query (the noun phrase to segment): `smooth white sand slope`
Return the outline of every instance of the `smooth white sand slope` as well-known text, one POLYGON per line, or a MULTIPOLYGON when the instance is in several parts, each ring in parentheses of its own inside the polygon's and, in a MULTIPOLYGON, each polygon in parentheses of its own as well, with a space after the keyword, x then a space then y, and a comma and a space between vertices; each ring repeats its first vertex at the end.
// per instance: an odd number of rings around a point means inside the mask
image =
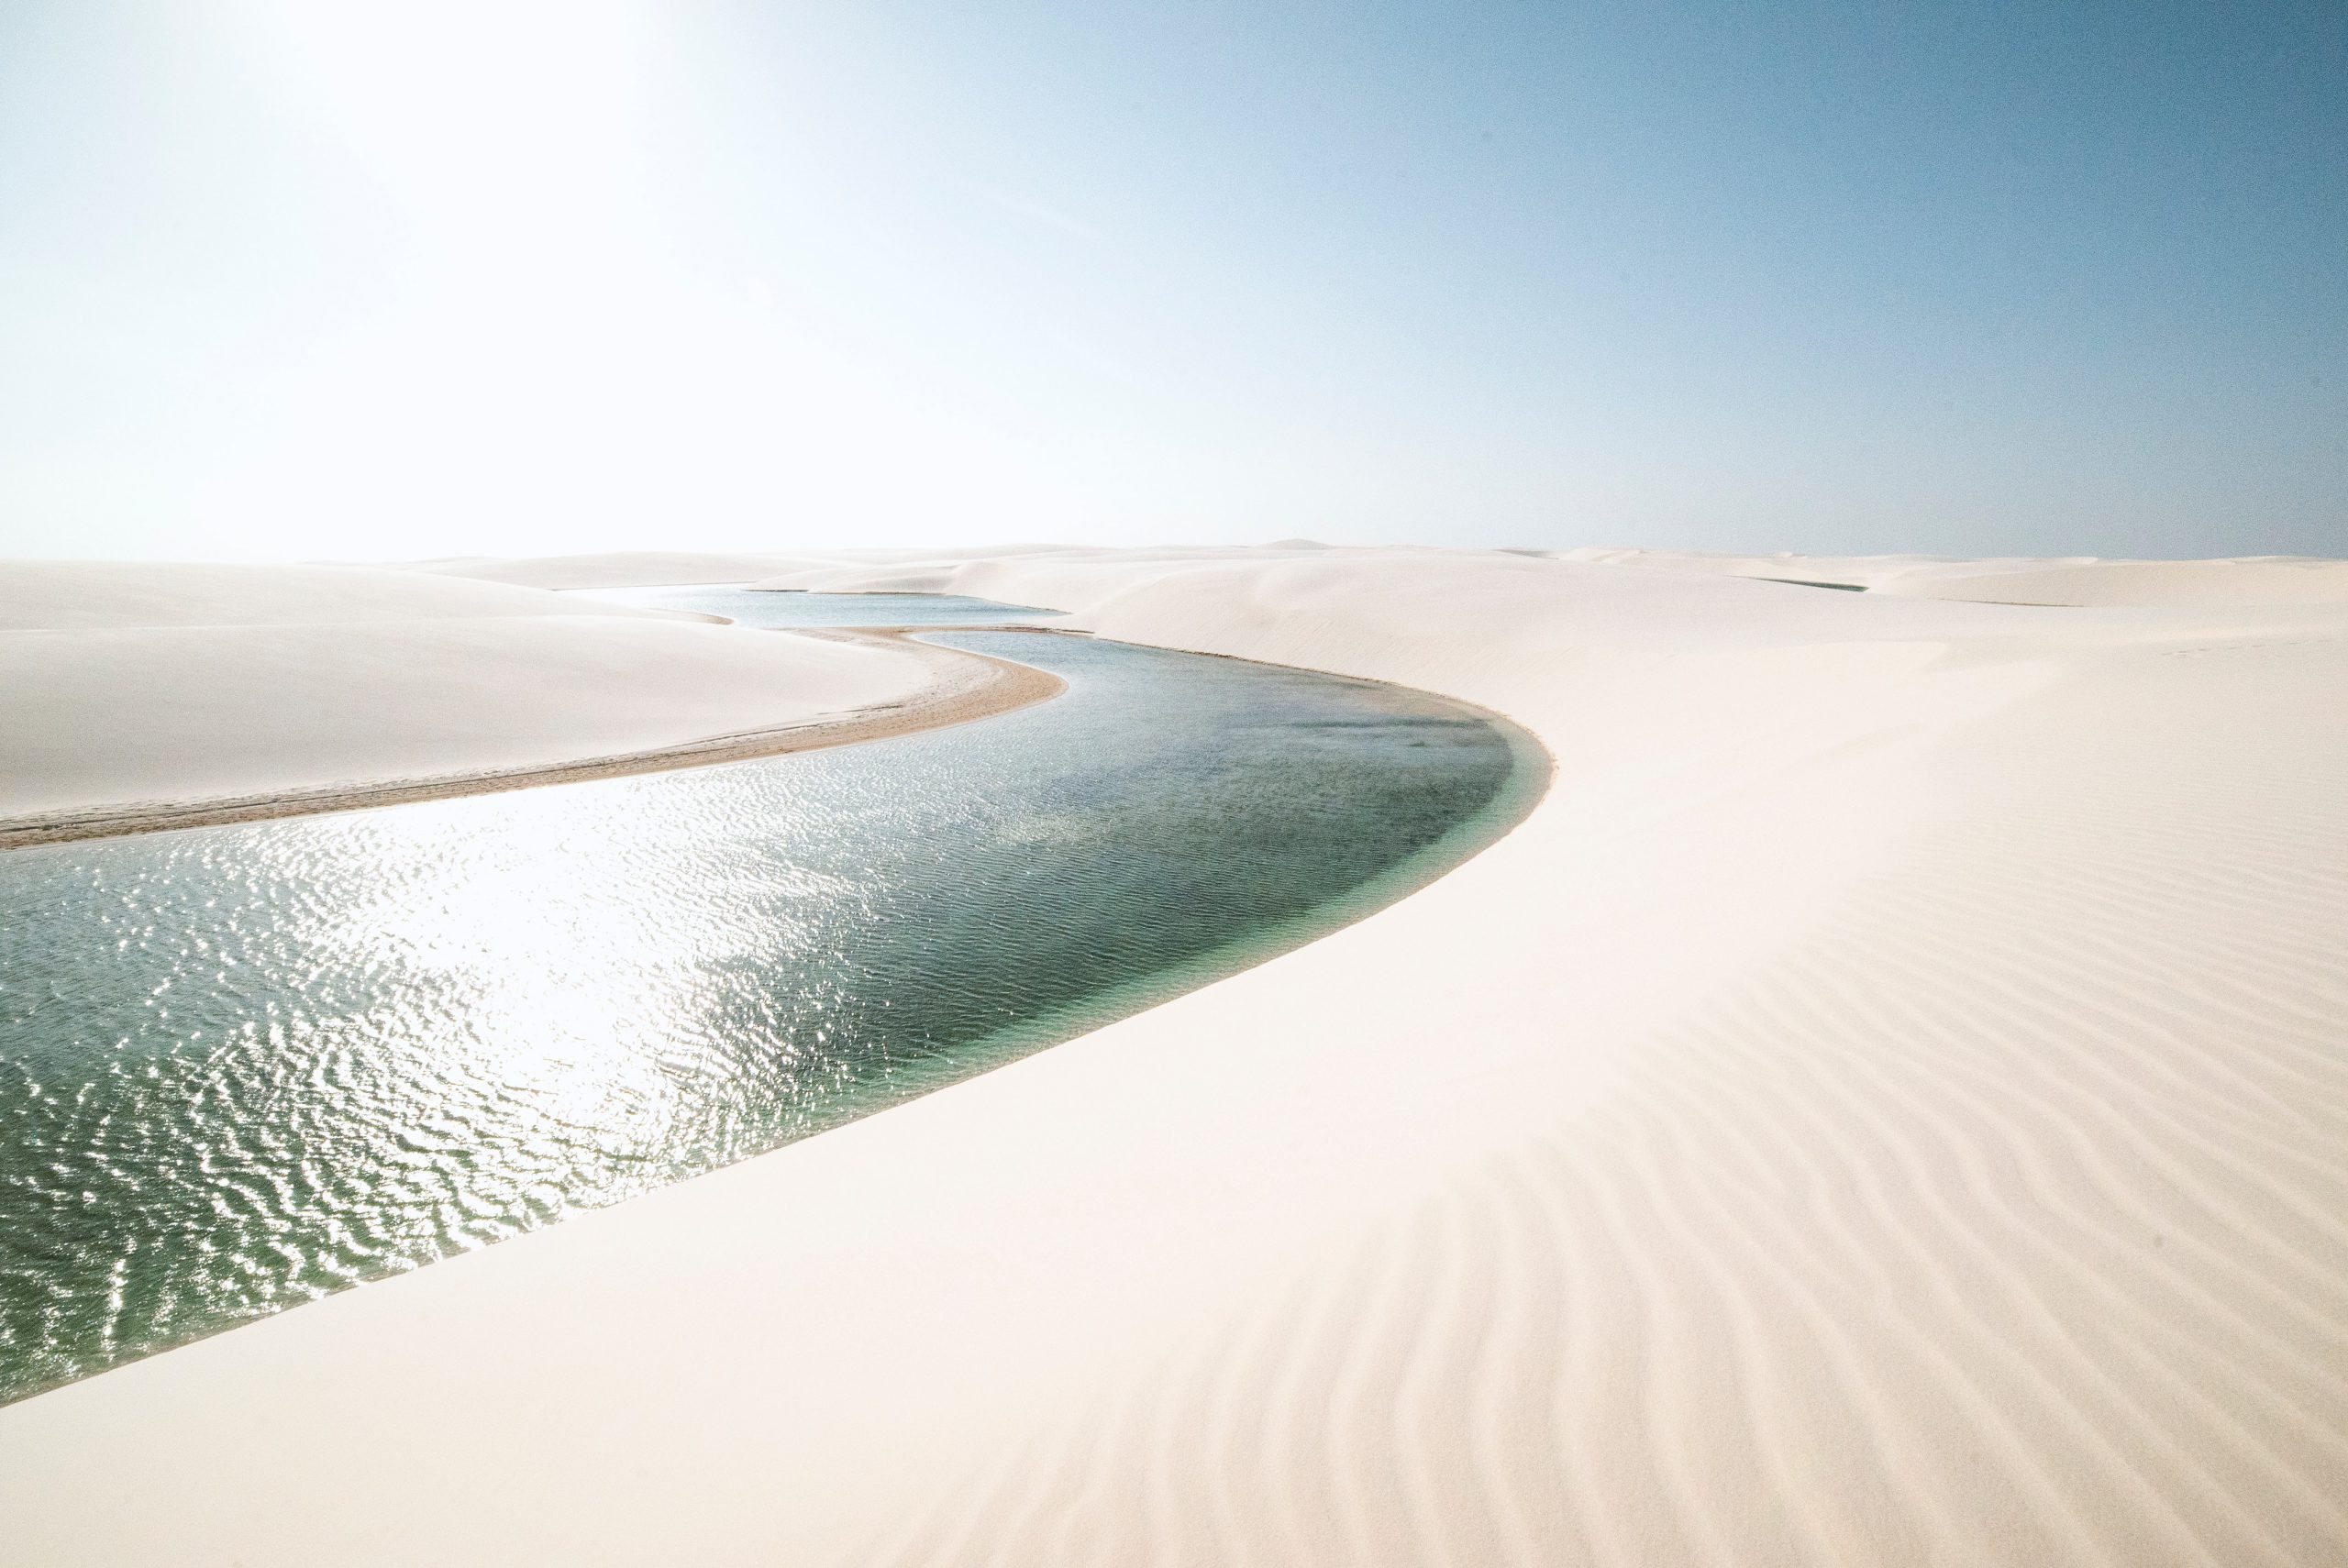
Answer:
POLYGON ((2348 603, 2348 562, 2280 558, 2179 562, 2121 562, 2023 567, 1982 573, 1952 570, 1903 575, 1884 585, 1884 591, 1920 597, 2049 605, 2155 605, 2191 606, 2348 603))
POLYGON ((2107 561, 2086 558, 1966 560, 1916 556, 1825 558, 1587 549, 1560 553, 1556 558, 1578 562, 1863 588, 1897 596, 2039 605, 2205 607, 2348 602, 2348 561, 2294 558, 2246 558, 2188 561, 2107 561))
POLYGON ((0 631, 325 624, 394 621, 630 614, 638 619, 674 618, 495 583, 369 568, 51 561, 0 562, 0 631))
POLYGON ((1555 753, 1553 790, 1517 833, 1429 889, 1312 947, 998 1073, 725 1172, 0 1409, 0 1513, 23 1562, 2318 1564, 2348 1551, 2348 607, 2030 609, 1794 589, 1709 572, 1403 551, 1180 560, 1069 552, 953 569, 953 590, 1069 609, 1108 635, 1411 681, 1511 712, 1555 753))
POLYGON ((7 563, 0 574, 0 820, 527 767, 655 749, 754 729, 779 728, 909 699, 938 679, 931 660, 915 650, 798 637, 681 619, 523 588, 408 573, 347 569, 7 563))

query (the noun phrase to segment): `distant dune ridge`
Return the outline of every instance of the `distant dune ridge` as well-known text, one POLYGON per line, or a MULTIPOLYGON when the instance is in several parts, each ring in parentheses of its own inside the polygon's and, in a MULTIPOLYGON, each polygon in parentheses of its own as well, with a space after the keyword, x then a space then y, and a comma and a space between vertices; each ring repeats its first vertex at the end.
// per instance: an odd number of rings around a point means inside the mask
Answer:
POLYGON ((742 1165, 0 1409, 0 1551, 28 1562, 1141 1564, 2298 1564, 2348 1562, 2348 562, 1963 562, 1278 548, 774 558, 765 588, 952 591, 1059 609, 1102 635, 1407 682, 1509 713, 1553 752, 1550 792, 1512 834, 1423 891, 1295 953, 993 1074, 742 1165))
POLYGON ((1911 557, 1838 558, 1746 557, 1630 550, 1578 550, 1556 554, 1561 560, 1682 570, 1703 570, 1761 580, 1797 578, 1910 597, 2055 606, 2172 606, 2184 608, 2348 602, 2348 562, 2304 558, 2251 558, 2194 561, 2107 561, 2092 558, 1975 560, 1911 557))

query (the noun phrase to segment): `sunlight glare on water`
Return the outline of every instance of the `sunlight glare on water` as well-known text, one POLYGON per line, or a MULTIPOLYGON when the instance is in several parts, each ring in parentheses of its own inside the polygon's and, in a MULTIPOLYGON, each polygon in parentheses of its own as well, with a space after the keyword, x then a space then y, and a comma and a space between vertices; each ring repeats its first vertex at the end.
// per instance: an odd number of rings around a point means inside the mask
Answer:
POLYGON ((0 861, 0 1397, 9 1397, 712 1169, 982 1070, 1320 933, 1432 875, 1506 825, 1543 766, 1513 732, 1439 699, 1325 676, 1040 634, 969 632, 942 639, 1050 668, 1071 683, 1063 698, 974 724, 795 756, 368 811, 13 851, 0 861))

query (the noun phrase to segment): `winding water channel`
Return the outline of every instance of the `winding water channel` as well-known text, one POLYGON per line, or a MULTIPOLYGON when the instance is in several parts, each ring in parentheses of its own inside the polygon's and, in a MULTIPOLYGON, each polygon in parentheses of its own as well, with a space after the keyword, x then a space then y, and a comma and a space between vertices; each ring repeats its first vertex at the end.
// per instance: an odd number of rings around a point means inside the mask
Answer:
MULTIPOLYGON (((0 1401, 741 1159, 1003 1063, 1324 933, 1436 875, 1513 823, 1542 781, 1538 748, 1489 717, 1427 695, 1311 673, 1038 633, 968 630, 937 640, 1048 668, 1070 683, 1064 697, 979 723, 831 751, 475 798, 0 853, 0 1401)), ((698 589, 692 606, 747 619, 819 624, 825 599, 698 589)), ((928 623, 955 618, 955 602, 924 601, 928 623)))

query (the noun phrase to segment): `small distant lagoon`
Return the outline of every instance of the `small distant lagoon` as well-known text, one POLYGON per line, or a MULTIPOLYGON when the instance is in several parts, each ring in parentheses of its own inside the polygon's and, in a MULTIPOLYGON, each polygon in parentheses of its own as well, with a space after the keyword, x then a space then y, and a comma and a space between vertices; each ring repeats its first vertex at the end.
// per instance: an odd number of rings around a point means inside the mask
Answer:
MULTIPOLYGON (((1064 697, 984 722, 837 750, 368 811, 0 853, 0 1401, 722 1166, 988 1069, 1308 941, 1418 886, 1506 830, 1537 793, 1546 765, 1531 741, 1490 717, 1431 696, 1331 676, 1047 634, 969 631, 936 640, 1040 666, 1069 680, 1064 697)), ((836 624, 794 616, 867 613, 880 599, 701 589, 659 591, 752 624, 836 624)), ((918 608, 889 620, 939 624, 947 601, 892 595, 918 608)))
POLYGON ((1048 623, 1064 618, 1061 611, 1010 605, 963 596, 898 593, 847 594, 747 590, 727 584, 576 591, 579 595, 637 607, 719 615, 748 624, 770 628, 896 625, 947 626, 1048 623))

